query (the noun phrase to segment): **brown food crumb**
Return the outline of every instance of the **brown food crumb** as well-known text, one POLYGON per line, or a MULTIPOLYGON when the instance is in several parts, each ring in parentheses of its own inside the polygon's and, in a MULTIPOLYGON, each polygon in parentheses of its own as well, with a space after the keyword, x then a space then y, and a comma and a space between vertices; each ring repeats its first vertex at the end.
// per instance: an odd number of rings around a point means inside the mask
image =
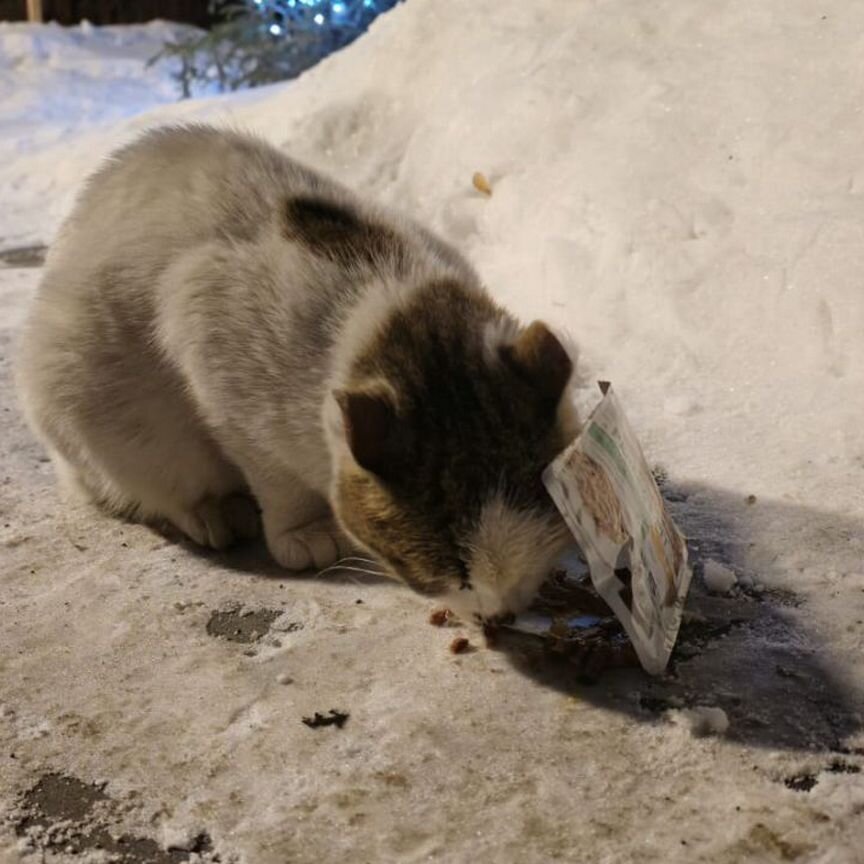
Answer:
POLYGON ((456 637, 450 644, 450 651, 455 654, 461 654, 467 652, 471 647, 469 639, 465 637, 456 637))
POLYGON ((756 503, 757 499, 756 495, 751 494, 747 496, 746 501, 747 505, 752 505, 756 503))
POLYGON ((485 175, 481 172, 475 172, 472 178, 472 183, 475 189, 488 196, 491 196, 492 192, 492 187, 485 175))
POLYGON ((434 626, 441 627, 445 626, 450 621, 453 616, 453 614, 451 610, 447 608, 438 608, 440 609, 433 610, 429 617, 429 623, 434 626))

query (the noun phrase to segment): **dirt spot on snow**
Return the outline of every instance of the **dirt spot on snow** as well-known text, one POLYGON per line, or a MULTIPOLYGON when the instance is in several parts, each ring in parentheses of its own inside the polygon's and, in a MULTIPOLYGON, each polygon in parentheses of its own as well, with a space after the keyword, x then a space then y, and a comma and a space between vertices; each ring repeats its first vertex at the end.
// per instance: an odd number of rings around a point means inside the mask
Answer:
POLYGON ((387 786, 402 789, 407 789, 410 785, 409 780, 401 773, 393 771, 376 771, 374 774, 375 778, 387 786))
POLYGON ((825 769, 831 773, 854 774, 861 773, 861 767, 857 765, 839 760, 835 760, 825 769))
POLYGON ((808 773, 802 773, 786 778, 783 783, 790 789, 794 791, 809 792, 817 785, 818 779, 814 774, 808 773))
POLYGON ((302 717, 303 724, 310 728, 314 729, 332 726, 342 729, 350 717, 349 712, 344 712, 334 709, 330 709, 326 715, 316 711, 313 717, 302 717))
POLYGON ((756 856, 763 856, 768 853, 784 861, 794 861, 814 851, 814 846, 807 841, 788 838, 763 823, 756 823, 741 844, 748 860, 756 856))
POLYGON ((47 247, 43 245, 33 245, 29 246, 0 250, 0 264, 8 268, 34 268, 43 266, 47 250, 47 247))
POLYGON ((281 611, 265 608, 252 611, 243 611, 239 607, 234 609, 213 612, 207 624, 206 629, 208 634, 215 637, 221 637, 233 642, 248 644, 256 642, 269 633, 271 625, 281 615, 281 611))
POLYGON ((97 803, 108 799, 101 786, 82 782, 76 778, 57 774, 47 774, 24 795, 22 803, 26 814, 17 825, 19 834, 24 834, 30 826, 43 826, 66 821, 78 822, 86 818, 92 811, 97 803))
POLYGON ((20 797, 14 824, 16 835, 27 838, 31 850, 52 851, 75 855, 101 851, 118 864, 184 864, 195 854, 198 861, 204 860, 217 864, 223 859, 214 851, 211 839, 206 833, 199 834, 187 848, 164 849, 152 838, 136 836, 127 833, 117 835, 110 829, 116 824, 118 807, 104 791, 104 785, 87 783, 77 778, 56 773, 48 773, 20 797))
MULTIPOLYGON (((816 773, 812 772, 801 772, 801 773, 785 778, 783 782, 786 787, 795 791, 808 792, 812 790, 818 783, 819 779, 816 773)), ((835 774, 857 774, 861 772, 861 767, 857 765, 844 760, 832 760, 822 771, 835 774)))

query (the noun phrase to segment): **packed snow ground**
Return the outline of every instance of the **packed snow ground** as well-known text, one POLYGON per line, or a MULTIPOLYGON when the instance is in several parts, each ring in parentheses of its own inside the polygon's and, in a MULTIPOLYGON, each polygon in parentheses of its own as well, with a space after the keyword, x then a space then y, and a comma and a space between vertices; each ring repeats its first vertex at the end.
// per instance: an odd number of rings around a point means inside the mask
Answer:
MULTIPOLYGON (((112 148, 150 125, 196 119, 255 130, 286 151, 434 227, 471 257, 496 296, 525 318, 544 317, 569 331, 581 347, 585 394, 597 377, 613 380, 652 460, 665 468, 674 512, 693 540, 697 566, 712 560, 738 577, 730 596, 711 596, 697 577, 681 650, 670 677, 655 682, 630 672, 584 688, 563 675, 484 648, 456 658, 446 648, 456 631, 428 626, 429 603, 394 585, 350 578, 285 579, 257 549, 206 557, 145 530, 60 506, 42 452, 20 421, 9 380, 13 340, 39 269, 0 268, 0 551, 0 809, 0 860, 26 860, 34 801, 54 819, 97 819, 138 839, 139 861, 185 860, 172 844, 198 849, 199 858, 257 864, 332 861, 820 862, 864 862, 864 422, 864 5, 831 0, 561 2, 557 0, 410 0, 375 23, 369 34, 296 82, 226 97, 172 104, 168 70, 142 68, 159 26, 107 31, 0 25, 0 250, 49 243, 83 179, 112 148), (99 782, 109 798, 73 812, 47 790, 57 773, 80 801, 99 782), (231 642, 233 605, 255 612, 261 640, 231 642), (301 719, 333 708, 351 713, 345 727, 308 728, 301 719), (470 185, 478 169, 492 182, 491 198, 470 185)), ((79 861, 73 835, 66 853, 61 842, 45 861, 79 861)))

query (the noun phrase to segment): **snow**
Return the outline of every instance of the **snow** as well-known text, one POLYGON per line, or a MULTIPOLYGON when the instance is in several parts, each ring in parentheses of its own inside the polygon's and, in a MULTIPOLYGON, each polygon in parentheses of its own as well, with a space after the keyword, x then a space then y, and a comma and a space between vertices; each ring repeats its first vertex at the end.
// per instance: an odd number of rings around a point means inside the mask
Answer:
MULTIPOLYGON (((856 862, 864 860, 864 773, 831 773, 834 759, 862 766, 864 611, 864 288, 864 111, 864 6, 835 0, 732 0, 698 4, 652 0, 563 3, 558 0, 410 0, 375 22, 368 35, 292 83, 222 97, 174 103, 168 68, 142 66, 169 25, 102 29, 0 24, 0 250, 50 241, 85 177, 115 146, 157 123, 199 120, 254 130, 286 151, 432 226, 469 255, 497 297, 526 319, 544 316, 579 344, 586 404, 599 377, 613 382, 652 462, 665 468, 667 494, 702 566, 708 559, 738 575, 739 591, 710 597, 694 584, 685 650, 666 680, 626 672, 590 687, 529 668, 500 651, 450 655, 452 632, 427 625, 430 604, 395 585, 338 577, 288 579, 255 550, 208 557, 139 528, 59 505, 48 465, 17 414, 9 382, 11 344, 40 270, 0 268, 0 580, 0 808, 10 815, 45 771, 105 780, 125 830, 157 840, 207 831, 223 861, 268 864, 286 861, 742 861, 856 862), (280 612, 302 626, 243 644, 206 633, 212 612, 239 607, 280 612), (680 735, 675 712, 706 712, 717 736, 680 735), (344 728, 307 729, 301 718, 334 709, 351 713, 344 728), (819 776, 810 792, 788 788, 783 781, 806 770, 819 776), (476 171, 488 178, 491 196, 473 187, 476 171)), ((15 831, 0 829, 0 860, 19 861, 15 831)))
MULTIPOLYGON (((163 61, 147 69, 145 64, 171 39, 191 28, 160 21, 134 27, 95 27, 85 22, 77 27, 0 22, 0 163, 3 167, 2 175, 4 248, 33 239, 45 239, 41 213, 32 206, 42 193, 53 198, 59 183, 73 192, 90 168, 86 145, 79 150, 79 161, 56 158, 70 145, 75 146, 90 132, 97 132, 95 140, 104 139, 113 124, 152 108, 176 102, 178 89, 170 76, 171 66, 163 61), (46 167, 50 166, 50 178, 41 176, 46 167)), ((104 143, 94 155, 103 155, 104 143)), ((62 206, 72 203, 67 197, 62 206)))
POLYGON ((712 559, 708 559, 704 562, 703 569, 703 579, 708 590, 715 593, 724 594, 728 593, 737 583, 737 578, 735 574, 732 570, 721 563, 712 559))
POLYGON ((704 737, 710 735, 722 735, 729 729, 729 721, 727 715, 721 708, 705 706, 696 706, 698 707, 673 712, 673 721, 687 728, 694 737, 704 737))

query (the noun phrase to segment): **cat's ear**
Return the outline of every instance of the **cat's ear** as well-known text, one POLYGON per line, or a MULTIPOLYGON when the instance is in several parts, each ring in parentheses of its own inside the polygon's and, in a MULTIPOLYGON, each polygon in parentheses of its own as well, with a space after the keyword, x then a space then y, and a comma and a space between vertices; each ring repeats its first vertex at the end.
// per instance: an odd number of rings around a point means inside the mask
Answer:
POLYGON ((395 471, 401 455, 398 420, 393 402, 386 393, 371 391, 356 391, 336 390, 333 395, 342 412, 346 442, 356 462, 363 468, 381 477, 391 477, 395 471))
POLYGON ((529 382, 539 395, 557 405, 573 374, 573 363, 569 354, 560 341, 543 322, 535 321, 522 331, 511 344, 504 345, 499 349, 502 360, 521 377, 529 382))

